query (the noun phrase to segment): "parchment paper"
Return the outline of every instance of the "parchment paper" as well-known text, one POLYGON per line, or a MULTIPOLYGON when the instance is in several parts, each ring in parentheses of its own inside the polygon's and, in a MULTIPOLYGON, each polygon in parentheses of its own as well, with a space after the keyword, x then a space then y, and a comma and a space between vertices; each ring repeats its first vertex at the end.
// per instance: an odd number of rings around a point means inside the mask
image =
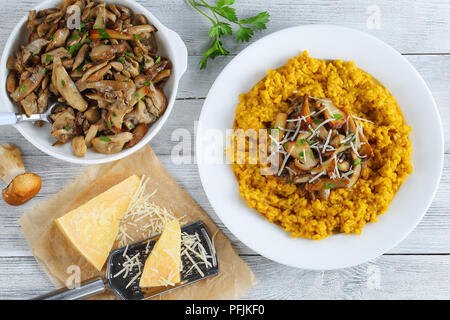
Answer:
MULTIPOLYGON (((82 281, 98 276, 104 276, 105 270, 99 272, 92 267, 73 247, 54 224, 54 220, 71 210, 79 206, 133 174, 148 176, 147 192, 157 191, 153 198, 155 203, 172 211, 175 216, 179 217, 186 216, 183 222, 187 223, 201 220, 206 226, 212 238, 214 234, 214 240, 219 262, 219 275, 161 295, 155 299, 237 299, 247 292, 257 281, 253 273, 247 265, 237 254, 232 247, 230 242, 209 217, 175 181, 162 165, 150 147, 146 146, 131 156, 115 162, 86 168, 79 177, 61 191, 49 199, 40 203, 22 216, 20 222, 32 252, 36 259, 44 269, 56 287, 63 287, 73 272, 70 266, 80 266, 82 281)), ((131 230, 128 225, 127 231, 136 242, 143 239, 143 235, 136 230, 131 230)), ((111 291, 94 297, 98 299, 118 299, 111 291)), ((146 222, 142 220, 139 224, 146 222)))

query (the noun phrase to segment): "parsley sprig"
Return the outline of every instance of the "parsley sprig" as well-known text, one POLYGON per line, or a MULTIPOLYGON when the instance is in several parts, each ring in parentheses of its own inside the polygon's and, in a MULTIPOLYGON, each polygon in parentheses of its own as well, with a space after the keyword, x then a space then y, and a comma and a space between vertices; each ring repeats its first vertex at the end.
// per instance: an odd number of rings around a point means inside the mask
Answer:
POLYGON ((224 48, 221 41, 221 37, 225 35, 233 35, 233 31, 232 24, 237 25, 239 28, 234 36, 237 42, 248 42, 254 34, 254 30, 260 31, 266 29, 266 25, 269 21, 270 14, 265 11, 247 19, 239 19, 236 13, 236 9, 230 6, 234 5, 234 0, 217 0, 215 5, 211 5, 204 0, 186 0, 190 5, 202 15, 213 23, 208 36, 213 39, 212 44, 208 50, 202 54, 203 58, 199 63, 201 69, 206 68, 208 59, 213 59, 220 55, 228 55, 229 51, 224 48), (205 11, 210 12, 211 15, 206 14, 205 11), (228 22, 223 21, 224 18, 228 22))

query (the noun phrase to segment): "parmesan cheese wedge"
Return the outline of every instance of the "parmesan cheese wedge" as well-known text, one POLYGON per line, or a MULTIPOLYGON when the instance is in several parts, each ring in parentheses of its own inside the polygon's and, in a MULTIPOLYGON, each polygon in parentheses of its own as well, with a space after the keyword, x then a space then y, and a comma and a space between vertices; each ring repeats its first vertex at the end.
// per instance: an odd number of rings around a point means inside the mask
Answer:
POLYGON ((65 236, 83 257, 93 265, 97 270, 101 270, 106 261, 118 234, 120 221, 127 210, 132 198, 139 186, 140 180, 135 174, 74 210, 55 220, 56 224, 65 236))
POLYGON ((145 288, 173 285, 181 281, 180 277, 181 261, 181 231, 179 222, 176 219, 166 224, 162 233, 146 261, 145 264, 140 281, 139 286, 145 288))

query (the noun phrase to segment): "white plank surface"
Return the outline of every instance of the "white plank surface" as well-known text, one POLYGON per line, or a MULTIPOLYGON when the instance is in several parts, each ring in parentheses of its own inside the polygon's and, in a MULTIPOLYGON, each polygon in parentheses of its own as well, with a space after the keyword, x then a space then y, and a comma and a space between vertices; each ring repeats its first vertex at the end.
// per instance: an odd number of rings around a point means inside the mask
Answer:
MULTIPOLYGON (((178 32, 186 43, 190 54, 188 71, 181 83, 177 101, 171 117, 159 134, 150 144, 168 170, 174 177, 227 234, 236 249, 250 265, 260 282, 243 299, 250 299, 379 299, 386 298, 391 299, 450 298, 450 275, 447 271, 450 266, 450 198, 450 160, 446 159, 441 184, 435 199, 423 220, 405 241, 385 255, 371 262, 356 267, 338 271, 314 272, 285 267, 257 255, 237 240, 223 225, 215 214, 205 195, 200 182, 196 165, 177 166, 171 162, 170 151, 177 141, 171 141, 171 132, 177 128, 186 128, 193 134, 194 121, 198 119, 204 100, 211 84, 223 68, 245 45, 228 41, 224 42, 233 55, 217 58, 206 71, 200 71, 197 66, 201 54, 206 47, 207 22, 193 12, 184 0, 146 1, 139 2, 152 11, 164 24, 178 32), (380 286, 375 282, 379 273, 380 286)), ((345 0, 341 1, 321 0, 312 1, 280 0, 265 1, 237 0, 235 5, 243 16, 267 10, 272 14, 268 30, 255 36, 255 40, 268 33, 299 24, 320 23, 330 23, 355 28, 375 35, 406 55, 407 59, 417 68, 429 86, 438 104, 445 130, 445 153, 450 154, 450 89, 450 39, 447 34, 450 27, 450 4, 449 0, 415 1, 369 1, 345 0), (367 29, 367 7, 377 5, 381 13, 381 30, 367 29)), ((83 167, 57 161, 42 153, 30 144, 13 128, 0 128, 0 142, 12 142, 21 148, 27 169, 44 177, 42 192, 33 200, 21 207, 10 207, 0 200, 0 298, 11 299, 29 298, 52 288, 49 281, 31 256, 21 230, 17 222, 22 213, 40 201, 53 195, 80 173, 83 167)), ((16 21, 38 2, 29 0, 11 1, 0 0, 2 15, 0 22, 0 48, 2 48, 16 21)))

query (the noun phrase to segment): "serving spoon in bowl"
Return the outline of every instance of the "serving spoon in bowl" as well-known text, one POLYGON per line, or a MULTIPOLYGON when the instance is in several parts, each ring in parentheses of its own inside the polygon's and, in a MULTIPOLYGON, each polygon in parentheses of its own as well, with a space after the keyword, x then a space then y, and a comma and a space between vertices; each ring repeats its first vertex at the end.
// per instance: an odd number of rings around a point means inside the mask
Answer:
POLYGON ((56 107, 59 103, 55 102, 51 104, 46 112, 42 114, 33 114, 28 117, 27 115, 22 113, 6 112, 0 112, 0 126, 7 125, 15 125, 23 122, 27 122, 44 121, 48 123, 50 123, 49 116, 51 113, 54 107, 56 107))

